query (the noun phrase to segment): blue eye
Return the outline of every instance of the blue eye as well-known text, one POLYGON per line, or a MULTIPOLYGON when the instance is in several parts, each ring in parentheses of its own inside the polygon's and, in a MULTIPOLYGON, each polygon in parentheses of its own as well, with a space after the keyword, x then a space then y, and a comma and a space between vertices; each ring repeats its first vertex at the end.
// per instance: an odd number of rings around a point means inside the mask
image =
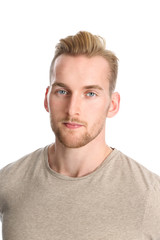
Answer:
POLYGON ((64 90, 58 90, 57 93, 59 93, 61 95, 66 95, 68 93, 64 90))
POLYGON ((87 96, 94 97, 92 96, 96 96, 96 93, 92 92, 87 93, 87 96), (89 95, 88 96, 88 94, 89 94, 89 95))

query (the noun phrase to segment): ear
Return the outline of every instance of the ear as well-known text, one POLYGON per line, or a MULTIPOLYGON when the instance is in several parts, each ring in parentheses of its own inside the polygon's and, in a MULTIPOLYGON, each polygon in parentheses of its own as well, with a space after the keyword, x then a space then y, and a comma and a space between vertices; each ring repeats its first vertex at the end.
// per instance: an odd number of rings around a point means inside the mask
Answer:
POLYGON ((118 113, 120 105, 120 96, 118 92, 114 92, 111 97, 111 101, 109 109, 107 115, 108 118, 112 118, 113 117, 118 113))
POLYGON ((49 112, 48 103, 48 98, 47 98, 50 86, 49 88, 49 85, 46 89, 44 102, 44 106, 47 112, 49 112))

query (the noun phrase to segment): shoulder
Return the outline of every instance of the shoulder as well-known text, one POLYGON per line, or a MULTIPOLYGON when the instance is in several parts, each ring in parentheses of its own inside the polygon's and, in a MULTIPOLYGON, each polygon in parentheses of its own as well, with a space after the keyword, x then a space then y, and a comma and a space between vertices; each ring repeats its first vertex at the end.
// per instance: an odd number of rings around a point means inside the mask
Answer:
POLYGON ((123 169, 124 174, 129 176, 134 182, 136 184, 141 188, 144 190, 151 190, 156 188, 160 193, 160 176, 154 173, 138 162, 130 157, 129 157, 120 151, 116 150, 118 151, 117 158, 117 163, 121 169, 123 169))
POLYGON ((144 237, 144 239, 159 239, 160 233, 160 180, 160 176, 154 173, 133 159, 129 157, 121 152, 117 150, 116 158, 115 161, 117 165, 117 171, 120 171, 120 175, 122 176, 122 181, 128 182, 130 187, 129 190, 132 188, 135 190, 132 193, 132 198, 141 196, 142 194, 143 198, 140 200, 143 202, 144 206, 144 211, 142 217, 142 233, 144 237))
POLYGON ((0 215, 3 210, 4 206, 7 206, 8 202, 12 201, 12 199, 16 199, 17 193, 21 194, 27 191, 27 187, 32 186, 36 181, 43 170, 44 159, 45 149, 47 150, 47 147, 43 148, 41 148, 24 156, 18 160, 7 165, 0 170, 0 215))
POLYGON ((39 160, 43 158, 44 154, 44 151, 46 147, 44 148, 40 148, 26 155, 14 162, 10 163, 4 167, 0 170, 0 184, 5 181, 9 180, 10 178, 12 179, 20 177, 23 173, 23 175, 30 170, 40 162, 39 160))

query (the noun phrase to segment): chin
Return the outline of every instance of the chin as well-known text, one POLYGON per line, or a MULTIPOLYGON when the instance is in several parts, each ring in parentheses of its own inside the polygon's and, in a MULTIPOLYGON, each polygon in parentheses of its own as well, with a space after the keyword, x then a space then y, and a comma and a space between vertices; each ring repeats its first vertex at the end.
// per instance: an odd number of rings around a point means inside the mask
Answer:
POLYGON ((81 137, 76 136, 72 136, 74 135, 70 136, 61 134, 57 134, 56 137, 60 143, 64 146, 68 148, 79 148, 84 146, 90 142, 91 140, 91 139, 85 136, 84 138, 84 136, 80 138, 81 137))
POLYGON ((89 142, 79 141, 72 141, 74 140, 71 141, 62 139, 58 139, 60 143, 64 146, 68 148, 79 148, 84 146, 89 142))
POLYGON ((62 131, 60 128, 56 130, 58 131, 54 131, 56 138, 62 145, 68 148, 78 148, 82 147, 86 145, 96 138, 99 135, 100 131, 98 131, 94 134, 92 135, 87 132, 81 134, 77 132, 77 133, 73 131, 68 132, 62 131))

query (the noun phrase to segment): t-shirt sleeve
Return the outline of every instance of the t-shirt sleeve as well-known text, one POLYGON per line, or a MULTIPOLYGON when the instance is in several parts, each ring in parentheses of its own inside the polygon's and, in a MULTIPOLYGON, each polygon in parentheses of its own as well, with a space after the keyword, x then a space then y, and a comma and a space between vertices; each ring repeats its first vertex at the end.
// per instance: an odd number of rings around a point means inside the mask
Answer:
POLYGON ((153 189, 149 190, 148 191, 146 201, 145 211, 143 221, 143 229, 144 239, 147 240, 160 240, 160 181, 153 189))
POLYGON ((2 221, 2 215, 3 211, 2 213, 4 202, 4 193, 3 195, 4 191, 4 187, 5 189, 4 182, 4 175, 5 177, 4 171, 5 167, 1 169, 0 170, 0 221, 2 221))
POLYGON ((2 184, 1 173, 1 169, 0 171, 0 221, 2 221, 2 184))

